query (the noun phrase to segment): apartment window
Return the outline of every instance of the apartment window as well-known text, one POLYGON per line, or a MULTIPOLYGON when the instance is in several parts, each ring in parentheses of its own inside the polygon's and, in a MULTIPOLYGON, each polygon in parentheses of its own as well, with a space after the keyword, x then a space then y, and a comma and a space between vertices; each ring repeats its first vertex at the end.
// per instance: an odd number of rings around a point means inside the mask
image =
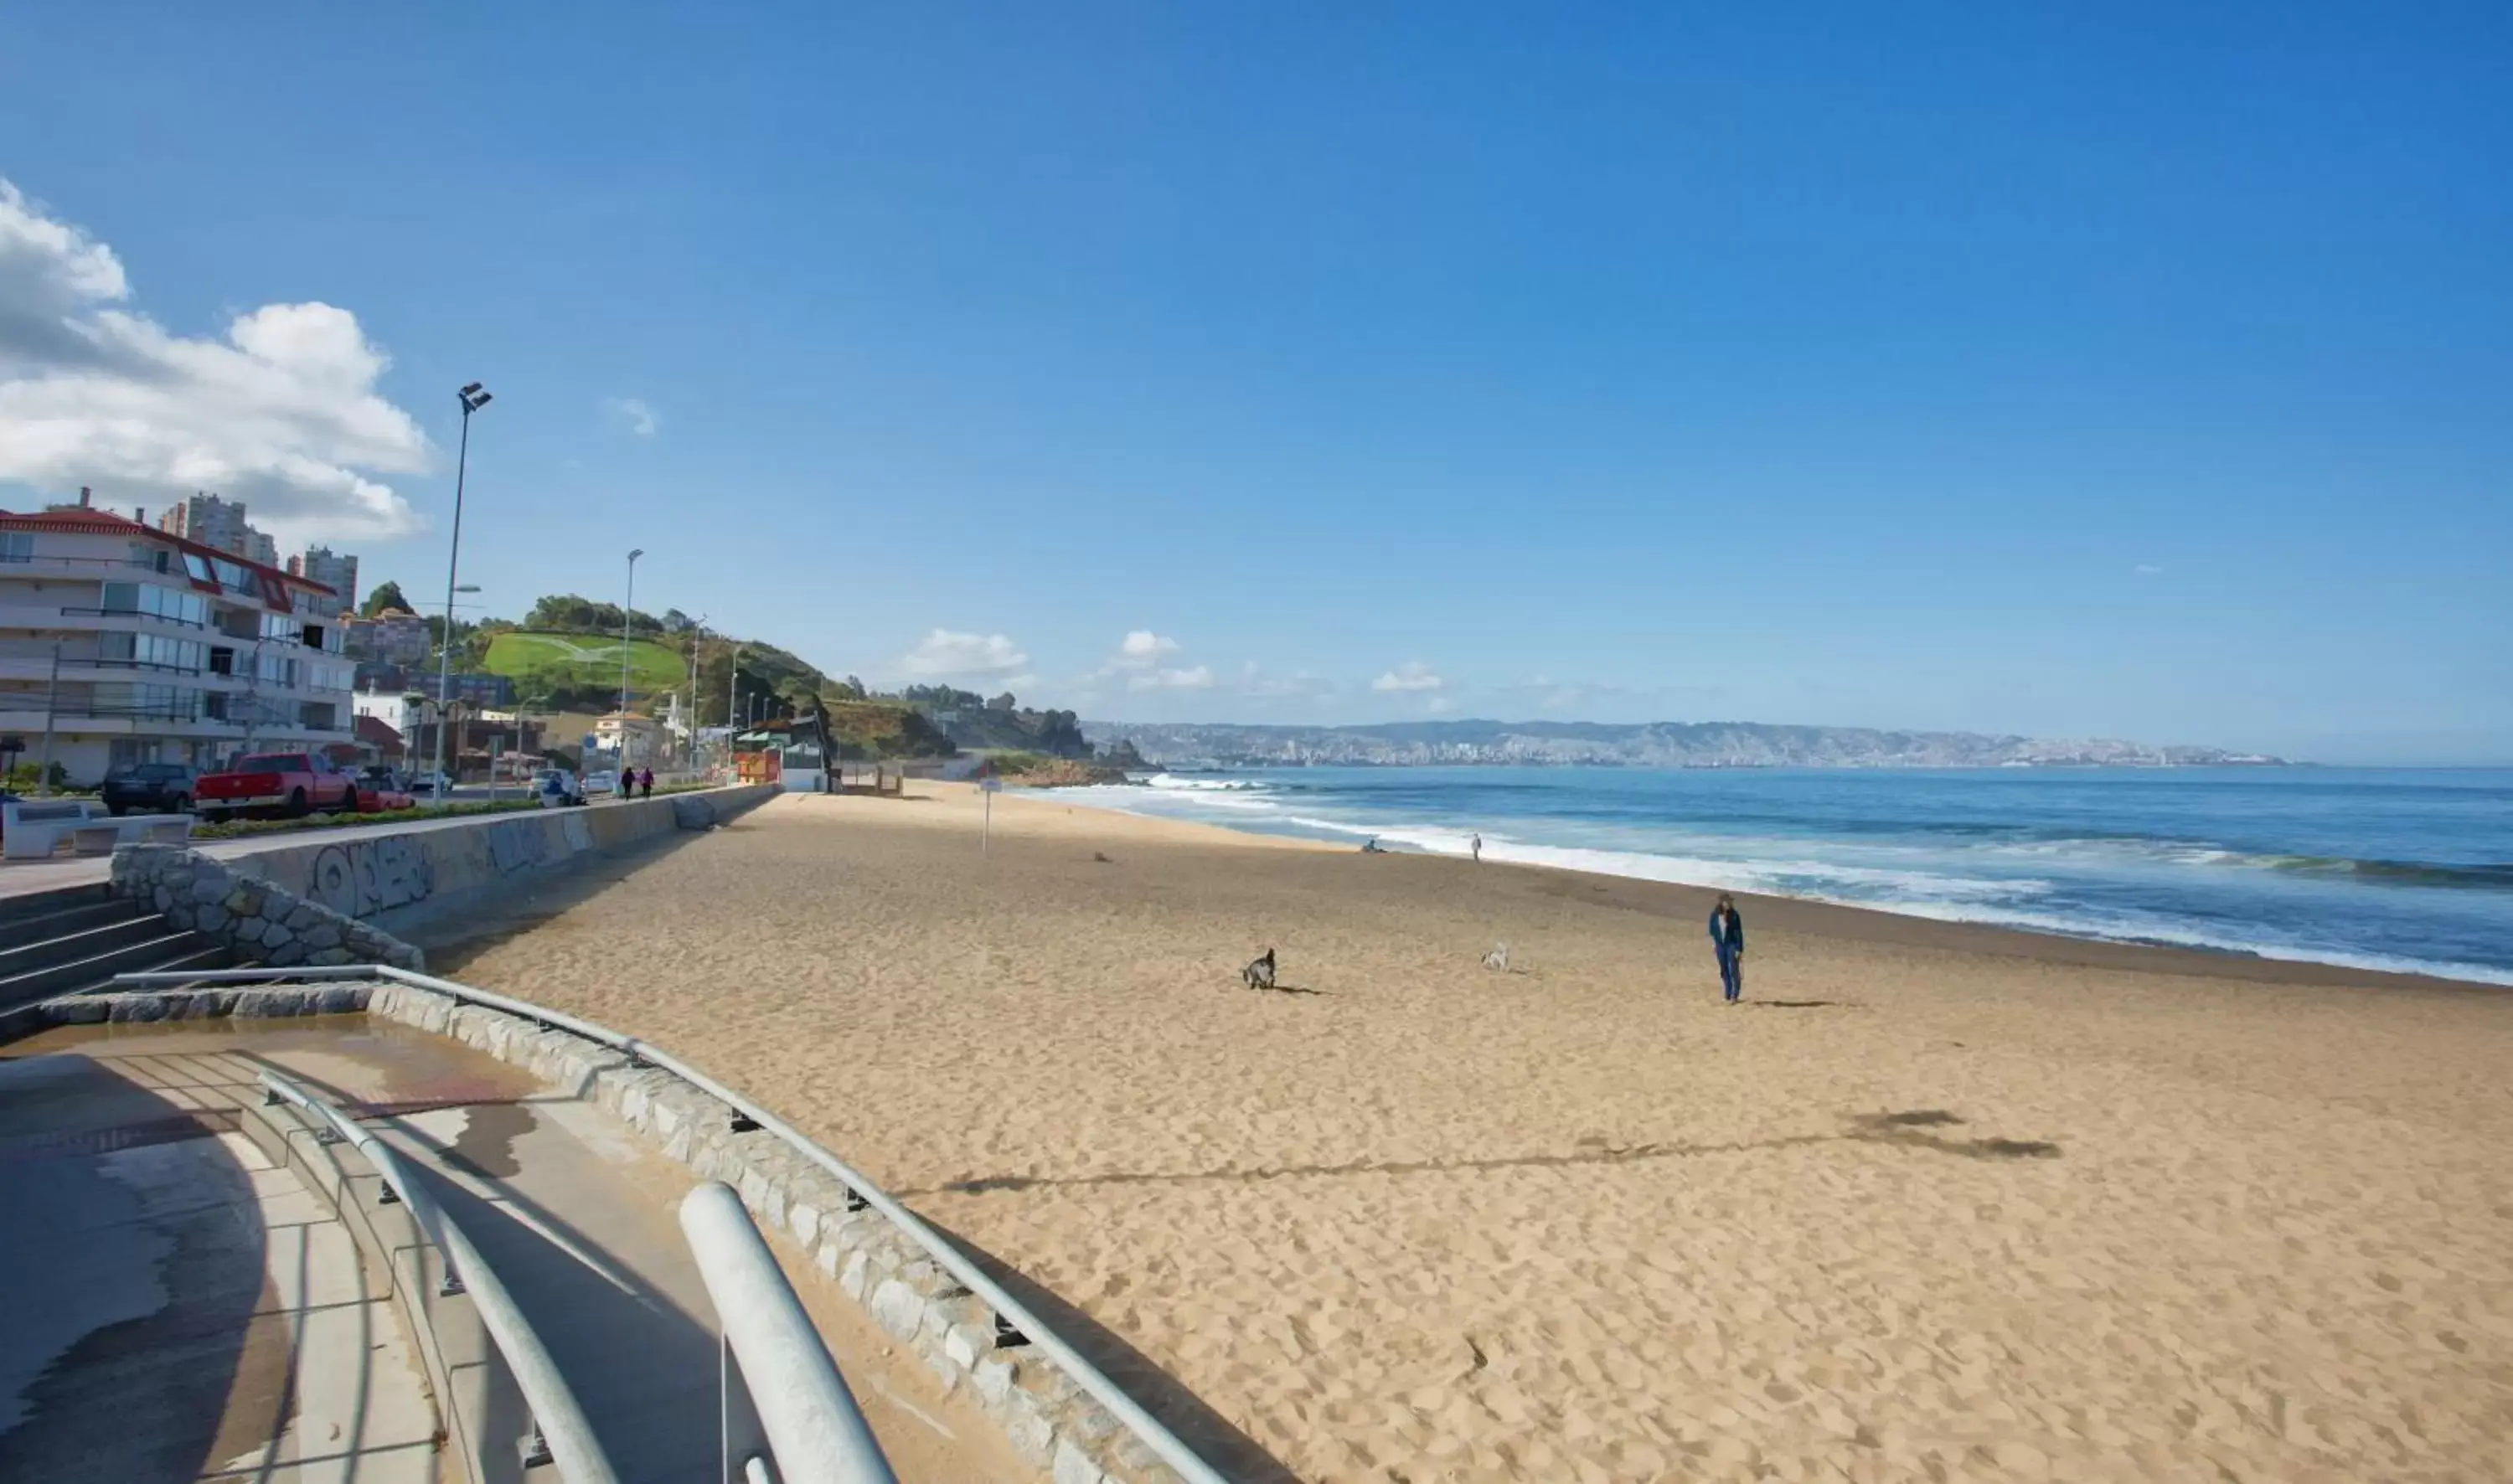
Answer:
POLYGON ((166 549, 140 542, 131 542, 129 546, 130 566, 162 573, 171 572, 173 553, 166 549))
POLYGON ((223 722, 229 719, 228 704, 231 697, 227 692, 210 691, 201 694, 202 715, 205 719, 223 722))
POLYGON ((235 649, 223 646, 213 646, 209 649, 208 668, 211 674, 220 676, 231 676, 234 672, 235 649))
POLYGON ((109 768, 113 771, 160 762, 163 744, 157 739, 121 737, 111 739, 109 753, 109 768))
POLYGON ((299 717, 299 724, 309 729, 329 731, 337 729, 337 708, 331 703, 300 703, 299 717))
POLYGON ((197 594, 155 585, 125 582, 108 582, 101 585, 100 609, 107 613, 146 615, 201 627, 206 625, 208 610, 206 602, 197 594))
POLYGON ((185 552, 183 558, 186 573, 195 580, 206 582, 217 581, 209 560, 197 554, 185 552))
POLYGON ((0 534, 0 562, 22 563, 30 561, 33 556, 33 538, 30 532, 6 532, 0 534))
POLYGON ((300 629, 299 642, 308 647, 320 650, 328 647, 325 643, 326 630, 321 626, 313 624, 303 624, 300 629))
POLYGON ((190 720, 196 712, 195 693, 169 685, 103 683, 93 686, 93 709, 90 715, 163 720, 190 720))
POLYGON ((99 634, 99 663, 104 665, 128 665, 132 667, 179 671, 195 675, 201 670, 206 646, 198 643, 155 635, 117 633, 99 634))
POLYGON ((299 641, 301 630, 299 623, 294 617, 264 612, 260 617, 260 635, 266 640, 294 643, 299 641))

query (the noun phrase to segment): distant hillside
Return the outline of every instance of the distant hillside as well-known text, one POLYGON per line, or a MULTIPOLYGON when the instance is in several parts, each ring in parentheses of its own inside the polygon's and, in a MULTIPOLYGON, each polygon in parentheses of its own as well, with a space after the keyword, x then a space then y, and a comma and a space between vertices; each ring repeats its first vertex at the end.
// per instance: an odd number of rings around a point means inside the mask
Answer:
POLYGON ((942 685, 909 685, 891 698, 917 708, 959 748, 1033 752, 1054 758, 1086 759, 1092 750, 1082 733, 1078 717, 1073 712, 1022 708, 1009 691, 991 698, 942 685))
POLYGON ((2276 764, 2284 760, 2195 746, 2161 746, 2106 740, 2050 740, 1955 732, 1925 732, 1737 722, 1616 723, 1463 720, 1336 727, 1084 722, 1084 736, 1102 747, 1129 740, 1150 763, 1166 766, 1511 764, 1576 764, 1673 767, 1924 767, 2276 764))
POLYGON ((955 750, 949 738, 915 708, 895 702, 832 700, 826 703, 830 731, 843 759, 859 760, 948 757, 955 750))
MULTIPOLYGON (((622 642, 617 638, 515 630, 496 634, 489 642, 483 663, 488 672, 514 678, 519 694, 617 693, 621 680, 622 642)), ((627 644, 631 693, 640 694, 684 688, 688 681, 687 655, 657 641, 641 639, 627 644)))

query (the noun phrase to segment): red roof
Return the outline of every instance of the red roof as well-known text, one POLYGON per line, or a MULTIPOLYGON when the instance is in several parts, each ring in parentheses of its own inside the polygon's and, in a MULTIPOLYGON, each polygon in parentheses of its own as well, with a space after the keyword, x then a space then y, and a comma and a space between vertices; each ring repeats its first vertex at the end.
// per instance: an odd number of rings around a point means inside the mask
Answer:
POLYGON ((355 717, 354 736, 359 742, 376 746, 382 756, 399 757, 405 750, 404 739, 401 732, 373 715, 360 714, 355 717))
POLYGON ((262 576, 337 597, 337 591, 328 585, 246 559, 233 553, 175 535, 104 510, 86 508, 21 514, 0 511, 0 529, 145 537, 196 555, 235 564, 262 576))

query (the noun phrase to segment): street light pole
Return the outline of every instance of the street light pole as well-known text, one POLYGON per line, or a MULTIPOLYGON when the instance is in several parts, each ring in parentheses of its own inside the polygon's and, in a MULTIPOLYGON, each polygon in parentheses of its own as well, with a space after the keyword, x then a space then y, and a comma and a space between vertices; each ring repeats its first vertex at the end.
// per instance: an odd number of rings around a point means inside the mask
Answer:
POLYGON ((461 416, 461 431, 458 458, 458 488, 449 558, 447 594, 441 650, 435 745, 435 779, 431 780, 432 801, 441 806, 450 801, 452 784, 447 770, 445 711, 450 692, 450 669, 460 527, 467 467, 467 434, 470 415, 494 400, 480 382, 472 382, 458 391, 461 416))
POLYGON ((701 614, 694 627, 690 644, 686 723, 687 729, 687 768, 694 774, 698 768, 698 723, 696 711, 699 650, 703 642, 705 615, 701 614))
POLYGON ((629 736, 628 714, 632 646, 634 574, 636 562, 643 554, 642 549, 632 549, 627 556, 627 584, 622 625, 622 673, 618 707, 619 717, 619 763, 623 772, 629 758, 629 736))
POLYGON ((738 660, 741 646, 738 643, 732 646, 729 670, 726 725, 726 766, 729 772, 734 766, 735 747, 738 729, 735 714, 738 694, 738 660))

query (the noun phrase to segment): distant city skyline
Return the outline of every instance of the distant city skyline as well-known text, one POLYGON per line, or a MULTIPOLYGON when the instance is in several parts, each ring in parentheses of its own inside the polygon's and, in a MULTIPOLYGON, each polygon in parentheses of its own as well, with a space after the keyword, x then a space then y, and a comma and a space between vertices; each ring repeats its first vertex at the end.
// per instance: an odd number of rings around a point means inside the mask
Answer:
POLYGON ((641 609, 679 609, 878 683, 945 683, 1114 722, 1342 722, 1442 717, 1790 722, 2190 744, 2336 762, 2513 762, 2513 12, 2478 5, 2346 14, 2255 6, 1804 17, 1667 6, 1555 15, 1473 5, 1415 13, 1082 9, 1035 15, 613 12, 602 28, 461 4, 423 26, 390 15, 162 14, 140 28, 72 6, 14 18, 0 89, 0 508, 76 498, 159 514, 200 489, 245 504, 283 556, 321 546, 430 611, 442 596, 462 383, 496 392, 472 426, 461 573, 482 612, 518 617, 545 593, 619 602, 633 546, 641 609), (289 88, 197 87, 279 71, 289 88))

